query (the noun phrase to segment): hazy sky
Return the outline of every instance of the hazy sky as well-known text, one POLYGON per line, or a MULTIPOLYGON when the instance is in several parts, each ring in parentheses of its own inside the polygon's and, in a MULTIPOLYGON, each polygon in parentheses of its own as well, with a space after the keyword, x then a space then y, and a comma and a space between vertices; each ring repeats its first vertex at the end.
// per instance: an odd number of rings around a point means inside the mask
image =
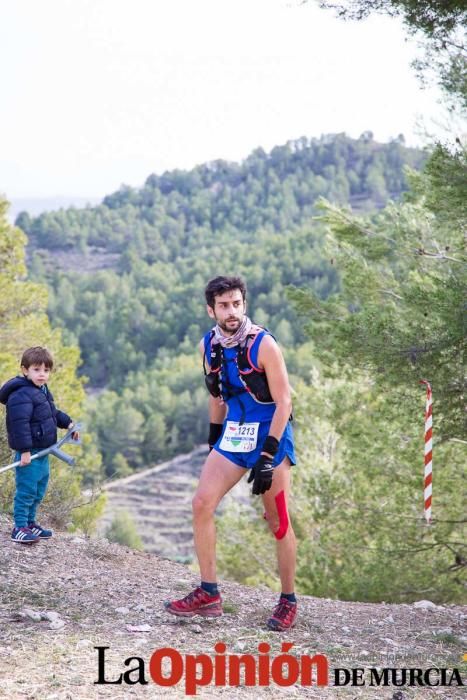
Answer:
POLYGON ((415 131, 418 117, 435 112, 435 90, 422 91, 409 64, 415 53, 414 44, 405 42, 405 32, 398 21, 376 16, 362 23, 344 23, 312 2, 305 4, 293 0, 1 0, 0 63, 2 90, 0 100, 0 191, 9 198, 64 195, 103 196, 125 183, 139 187, 150 173, 186 167, 217 158, 240 160, 258 145, 267 150, 290 139, 344 131, 357 138, 363 130, 372 130, 378 140, 387 140, 403 132, 409 144, 421 143, 415 131))

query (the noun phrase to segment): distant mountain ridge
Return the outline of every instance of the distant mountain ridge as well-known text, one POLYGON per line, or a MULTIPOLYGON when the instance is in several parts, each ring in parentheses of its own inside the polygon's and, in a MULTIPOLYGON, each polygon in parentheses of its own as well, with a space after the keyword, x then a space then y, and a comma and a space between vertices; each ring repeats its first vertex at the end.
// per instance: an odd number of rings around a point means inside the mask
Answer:
POLYGON ((274 148, 268 153, 258 147, 241 163, 220 160, 200 165, 188 171, 176 170, 150 175, 142 188, 123 187, 105 197, 100 205, 82 210, 71 209, 45 213, 35 218, 26 213, 19 215, 16 223, 30 236, 32 248, 63 249, 76 246, 84 250, 89 246, 105 247, 109 252, 126 252, 133 251, 148 262, 177 257, 186 248, 199 247, 200 235, 228 232, 247 236, 261 229, 280 232, 300 225, 314 213, 316 200, 324 197, 341 204, 353 201, 358 208, 369 209, 381 207, 390 198, 398 198, 407 187, 404 166, 420 168, 426 157, 422 151, 404 146, 402 137, 384 145, 374 141, 371 132, 366 132, 357 140, 343 134, 327 135, 317 139, 302 138, 274 148))

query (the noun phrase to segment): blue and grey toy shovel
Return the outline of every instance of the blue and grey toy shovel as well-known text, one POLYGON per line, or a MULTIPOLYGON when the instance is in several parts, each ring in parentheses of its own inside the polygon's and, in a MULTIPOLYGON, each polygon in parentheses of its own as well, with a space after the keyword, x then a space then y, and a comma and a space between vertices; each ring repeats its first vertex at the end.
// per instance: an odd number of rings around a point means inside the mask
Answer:
MULTIPOLYGON (((80 432, 81 428, 81 424, 78 423, 70 428, 64 436, 53 445, 36 453, 31 457, 31 461, 40 457, 50 454, 63 461, 70 466, 73 466, 75 462, 75 458, 69 455, 60 449, 65 443, 81 444, 81 440, 73 440, 72 435, 75 432, 80 432)), ((17 461, 1 468, 0 469, 0 473, 4 472, 15 467, 21 466, 21 461, 17 461)))

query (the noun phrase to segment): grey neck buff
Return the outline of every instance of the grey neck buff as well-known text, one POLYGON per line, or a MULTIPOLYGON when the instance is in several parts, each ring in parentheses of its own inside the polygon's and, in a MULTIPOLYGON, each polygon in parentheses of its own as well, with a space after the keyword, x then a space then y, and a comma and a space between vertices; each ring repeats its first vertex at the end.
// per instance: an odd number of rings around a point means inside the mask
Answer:
POLYGON ((240 344, 244 341, 253 328, 253 325, 249 317, 245 316, 241 324, 233 336, 225 336, 217 324, 213 329, 214 331, 213 342, 218 342, 223 348, 230 348, 240 344))

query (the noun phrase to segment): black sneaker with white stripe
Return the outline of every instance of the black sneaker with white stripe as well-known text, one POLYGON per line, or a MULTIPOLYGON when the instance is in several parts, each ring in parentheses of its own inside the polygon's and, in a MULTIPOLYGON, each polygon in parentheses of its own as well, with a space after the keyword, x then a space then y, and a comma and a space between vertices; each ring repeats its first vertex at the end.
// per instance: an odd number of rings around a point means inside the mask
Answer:
POLYGON ((53 535, 53 531, 48 529, 43 528, 42 526, 34 522, 28 523, 28 527, 32 532, 35 535, 41 539, 50 539, 53 535))
POLYGON ((39 536, 35 535, 29 527, 14 527, 11 533, 11 540, 18 543, 25 544, 32 544, 39 541, 39 536))

